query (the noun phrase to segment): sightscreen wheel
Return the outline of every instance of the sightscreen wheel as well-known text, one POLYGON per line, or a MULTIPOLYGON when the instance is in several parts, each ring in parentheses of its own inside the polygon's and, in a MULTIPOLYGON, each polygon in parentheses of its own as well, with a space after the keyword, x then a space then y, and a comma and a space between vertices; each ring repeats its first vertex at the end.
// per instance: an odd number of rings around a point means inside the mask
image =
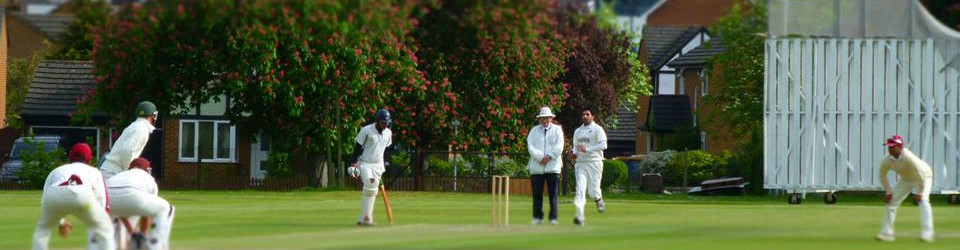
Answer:
POLYGON ((797 205, 802 203, 802 199, 800 195, 801 194, 791 194, 788 199, 788 203, 790 204, 797 205))
POLYGON ((830 193, 825 194, 824 199, 824 203, 829 205, 836 204, 837 200, 837 196, 836 193, 832 192, 828 192, 830 193))

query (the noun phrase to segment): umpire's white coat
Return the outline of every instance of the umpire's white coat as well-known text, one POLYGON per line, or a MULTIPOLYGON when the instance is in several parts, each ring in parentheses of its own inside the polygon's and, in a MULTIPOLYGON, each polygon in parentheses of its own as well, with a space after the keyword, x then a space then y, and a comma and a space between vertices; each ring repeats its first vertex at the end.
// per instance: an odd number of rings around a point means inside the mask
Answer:
POLYGON ((561 126, 554 124, 550 124, 546 127, 538 125, 534 127, 529 131, 527 138, 527 146, 530 157, 528 164, 529 173, 532 175, 548 173, 555 173, 559 174, 561 172, 562 162, 561 158, 564 145, 564 136, 561 126), (546 165, 541 165, 540 162, 545 156, 550 156, 551 160, 546 165))

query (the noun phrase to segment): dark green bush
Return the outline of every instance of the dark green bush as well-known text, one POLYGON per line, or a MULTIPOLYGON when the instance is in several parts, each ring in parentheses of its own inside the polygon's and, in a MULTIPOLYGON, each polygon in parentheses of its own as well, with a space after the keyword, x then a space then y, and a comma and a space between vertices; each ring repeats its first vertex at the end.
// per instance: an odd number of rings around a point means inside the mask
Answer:
POLYGON ((17 173, 18 179, 26 186, 37 188, 43 188, 46 179, 50 172, 61 165, 66 161, 65 157, 66 155, 64 149, 58 148, 53 151, 48 152, 44 150, 44 142, 40 141, 33 141, 28 138, 24 141, 34 150, 26 150, 21 153, 22 167, 17 173))
POLYGON ((292 177, 295 172, 293 168, 290 163, 290 154, 286 152, 282 152, 278 150, 273 150, 270 154, 264 168, 267 178, 283 178, 292 177))
POLYGON ((628 169, 626 163, 618 160, 603 160, 603 171, 601 183, 601 188, 605 190, 612 188, 616 188, 625 187, 627 184, 628 169))
POLYGON ((688 186, 694 186, 699 185, 702 181, 716 178, 724 176, 724 169, 718 168, 718 162, 716 158, 708 152, 700 150, 692 150, 694 151, 679 152, 672 157, 667 165, 663 175, 665 184, 669 186, 680 186, 683 184, 684 168, 686 167, 687 182, 688 186))

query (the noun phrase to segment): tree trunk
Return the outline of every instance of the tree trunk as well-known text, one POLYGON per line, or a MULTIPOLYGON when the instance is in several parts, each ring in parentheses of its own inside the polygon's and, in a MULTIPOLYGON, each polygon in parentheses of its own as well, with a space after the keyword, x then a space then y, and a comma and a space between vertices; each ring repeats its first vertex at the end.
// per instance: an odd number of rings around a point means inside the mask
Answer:
POLYGON ((321 162, 322 158, 323 158, 319 152, 311 151, 305 154, 307 154, 306 160, 307 158, 308 180, 309 178, 308 185, 311 187, 316 188, 320 187, 321 162))
POLYGON ((424 171, 423 162, 425 161, 425 157, 424 150, 421 146, 417 146, 414 159, 412 163, 411 162, 411 167, 414 173, 415 191, 423 191, 423 183, 424 171))

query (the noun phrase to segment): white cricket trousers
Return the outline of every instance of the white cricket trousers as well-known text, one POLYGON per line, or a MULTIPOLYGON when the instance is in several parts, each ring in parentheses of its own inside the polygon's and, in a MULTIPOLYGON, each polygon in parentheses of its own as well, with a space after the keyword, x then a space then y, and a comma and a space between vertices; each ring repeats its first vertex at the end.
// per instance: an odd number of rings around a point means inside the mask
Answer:
MULTIPOLYGON (((133 217, 135 216, 152 218, 153 225, 147 235, 145 249, 169 249, 169 239, 175 213, 175 207, 163 198, 151 195, 135 188, 122 187, 122 188, 109 188, 111 196, 110 202, 113 216, 118 217, 133 217)), ((130 247, 136 247, 129 244, 126 244, 130 247)), ((122 223, 118 227, 123 228, 122 223)))
POLYGON ((58 227, 61 219, 68 215, 73 215, 86 224, 90 231, 88 242, 88 249, 111 250, 115 248, 112 228, 109 217, 105 209, 94 196, 93 190, 87 186, 55 186, 45 188, 42 198, 42 211, 34 234, 32 250, 43 250, 48 249, 51 234, 53 229, 58 227))
POLYGON ((590 195, 594 200, 598 200, 602 198, 601 190, 600 186, 602 177, 602 161, 592 161, 590 162, 579 162, 575 163, 575 172, 576 186, 574 199, 574 203, 576 210, 575 216, 581 221, 585 221, 584 214, 584 208, 586 201, 586 195, 590 195))
POLYGON ((359 223, 366 224, 370 224, 374 222, 373 215, 373 211, 377 195, 378 195, 380 179, 384 168, 383 164, 370 164, 359 162, 360 180, 363 184, 361 199, 361 210, 357 220, 359 223))
MULTIPOLYGON (((897 210, 901 203, 910 195, 912 190, 916 187, 917 183, 905 181, 900 180, 894 188, 892 198, 890 202, 886 207, 886 212, 880 233, 885 235, 892 236, 894 235, 894 223, 896 216, 897 210)), ((921 193, 923 201, 918 203, 918 209, 920 214, 921 226, 921 237, 933 237, 934 235, 932 210, 929 199, 929 191, 926 193, 921 193)), ((926 180, 926 184, 925 190, 930 190, 930 186, 933 180, 926 180)))

